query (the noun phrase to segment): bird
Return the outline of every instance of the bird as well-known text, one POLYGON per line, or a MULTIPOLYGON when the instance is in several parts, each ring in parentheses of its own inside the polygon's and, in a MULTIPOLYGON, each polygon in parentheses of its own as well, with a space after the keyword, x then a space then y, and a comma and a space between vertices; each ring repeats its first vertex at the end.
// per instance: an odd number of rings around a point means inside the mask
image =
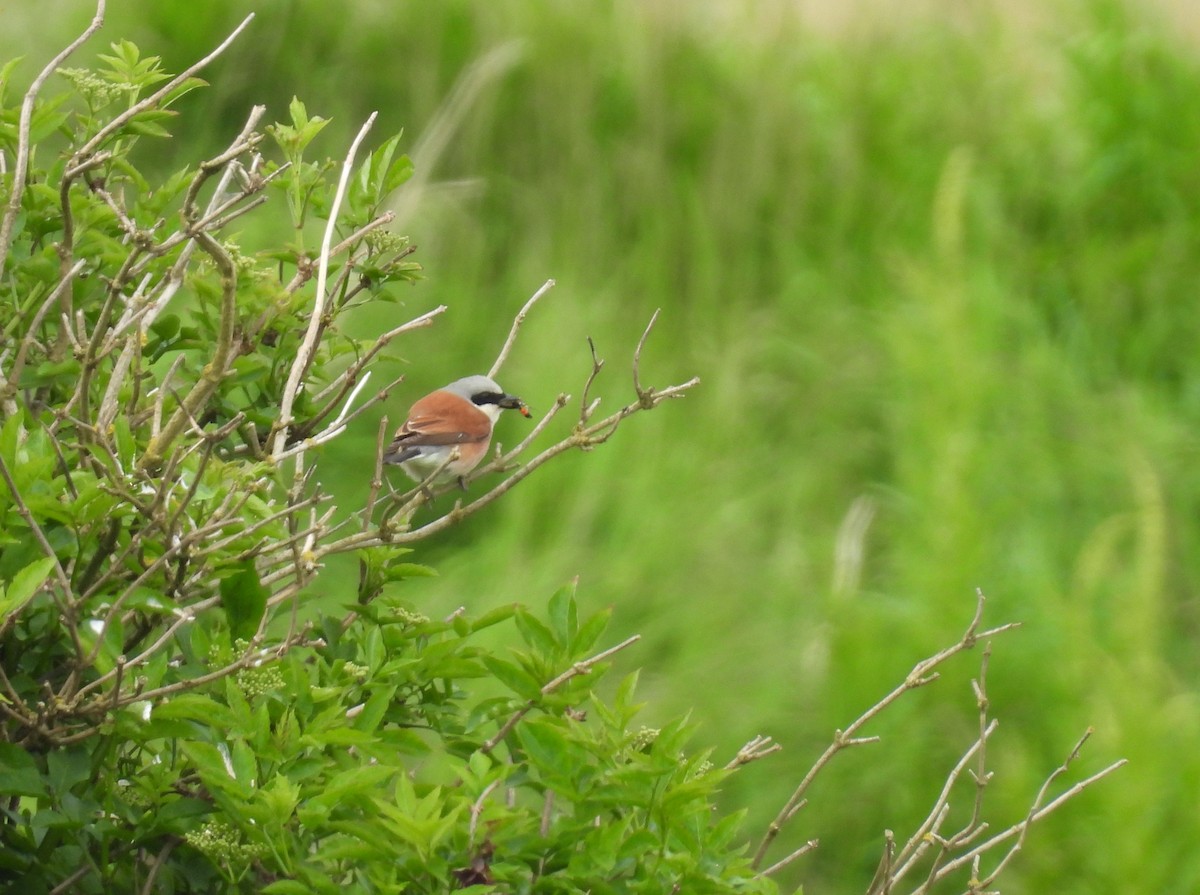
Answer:
POLYGON ((406 420, 384 452, 383 463, 400 466, 411 479, 423 483, 436 473, 429 485, 440 485, 456 480, 465 488, 464 478, 486 456, 494 425, 503 409, 515 409, 528 418, 531 412, 519 397, 507 393, 491 378, 481 375, 473 375, 456 380, 416 401, 411 407, 406 420))

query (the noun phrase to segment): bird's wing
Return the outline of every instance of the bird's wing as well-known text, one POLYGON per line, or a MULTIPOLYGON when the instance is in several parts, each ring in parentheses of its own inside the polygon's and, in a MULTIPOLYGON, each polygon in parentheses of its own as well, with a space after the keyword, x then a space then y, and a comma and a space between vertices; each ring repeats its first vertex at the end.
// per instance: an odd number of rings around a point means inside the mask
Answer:
POLYGON ((436 391, 414 403, 404 425, 397 431, 389 451, 403 447, 427 445, 438 446, 472 443, 487 441, 491 434, 491 421, 485 413, 472 405, 463 403, 463 399, 443 391, 436 391))

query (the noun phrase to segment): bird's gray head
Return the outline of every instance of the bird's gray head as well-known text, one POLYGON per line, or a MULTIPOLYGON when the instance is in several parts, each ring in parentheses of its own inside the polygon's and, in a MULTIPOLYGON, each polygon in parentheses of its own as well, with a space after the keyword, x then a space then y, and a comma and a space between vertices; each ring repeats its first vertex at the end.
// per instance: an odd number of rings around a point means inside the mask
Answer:
POLYGON ((494 380, 482 375, 473 375, 454 381, 441 389, 467 399, 484 412, 495 422, 502 409, 516 409, 527 417, 531 415, 520 397, 506 393, 494 380))
POLYGON ((443 387, 443 390, 473 401, 477 398, 482 398, 486 402, 486 397, 491 395, 502 396, 506 393, 495 381, 486 376, 480 375, 472 375, 457 380, 443 387))

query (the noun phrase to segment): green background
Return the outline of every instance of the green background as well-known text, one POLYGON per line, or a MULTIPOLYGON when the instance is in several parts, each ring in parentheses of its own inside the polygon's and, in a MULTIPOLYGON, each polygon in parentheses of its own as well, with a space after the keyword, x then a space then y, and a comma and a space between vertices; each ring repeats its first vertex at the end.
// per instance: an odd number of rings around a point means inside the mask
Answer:
MULTIPOLYGON (((833 733, 900 681, 918 659, 957 638, 972 614, 976 586, 988 593, 988 621, 1025 623, 996 641, 987 686, 1000 727, 990 747, 989 816, 995 830, 1021 819, 1038 785, 1090 724, 1096 731, 1069 781, 1126 756, 1130 765, 1038 826, 1001 882, 1005 893, 1200 892, 1200 714, 1197 697, 1200 335, 1200 24, 1186 6, 1107 2, 886 4, 683 2, 264 2, 112 3, 107 29, 71 65, 127 36, 176 72, 205 53, 253 7, 258 17, 242 40, 204 74, 212 89, 188 97, 173 143, 158 145, 165 171, 225 145, 257 101, 280 120, 293 93, 333 122, 316 148, 338 158, 369 112, 380 111, 372 145, 402 127, 420 174, 396 199, 427 276, 398 306, 363 312, 352 324, 368 335, 444 302, 450 312, 402 344, 407 379, 386 409, 394 423, 425 390, 489 366, 518 307, 549 276, 559 283, 530 319, 500 381, 541 411, 562 391, 578 394, 590 365, 588 335, 608 362, 598 388, 610 409, 630 399, 629 356, 651 312, 664 309, 642 360, 643 381, 663 385, 701 376, 690 397, 628 422, 608 446, 548 465, 501 502, 415 554, 441 577, 402 583, 414 605, 431 614, 544 598, 576 574, 585 607, 616 606, 615 636, 645 635, 620 666, 641 667, 650 723, 689 711, 720 764, 755 733, 775 736, 785 751, 738 774, 725 790, 727 808, 747 808, 746 835, 754 841, 833 733)), ((976 734, 973 653, 867 730, 884 740, 838 757, 782 836, 777 857, 815 836, 822 844, 783 880, 811 892, 860 892, 873 875, 885 827, 903 841, 936 795, 947 770, 976 734)), ((85 2, 3 4, 0 50, 26 54, 25 79, 92 15, 85 2)), ((378 414, 323 452, 320 474, 346 512, 364 501, 378 414)), ((336 600, 355 567, 332 565, 312 598, 336 600)), ((510 414, 497 437, 513 445, 529 424, 510 414)))

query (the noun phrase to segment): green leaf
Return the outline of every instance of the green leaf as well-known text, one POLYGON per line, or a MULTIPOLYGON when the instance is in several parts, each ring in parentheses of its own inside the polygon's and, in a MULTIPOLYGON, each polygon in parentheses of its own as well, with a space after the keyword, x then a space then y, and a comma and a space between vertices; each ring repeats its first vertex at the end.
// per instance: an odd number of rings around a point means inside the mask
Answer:
POLYGON ((301 791, 299 786, 283 774, 276 774, 267 785, 261 788, 263 802, 275 823, 282 827, 291 818, 301 798, 301 791))
POLYGON ((264 895, 312 895, 312 887, 293 880, 278 880, 267 885, 260 890, 264 895))
POLYGON ((542 770, 558 772, 564 769, 564 765, 572 750, 566 737, 560 728, 544 719, 526 720, 517 726, 516 731, 518 739, 522 747, 529 756, 532 764, 542 770))
POLYGON ((526 644, 531 648, 545 656, 552 656, 559 652, 560 646, 550 629, 526 610, 522 608, 516 612, 516 624, 526 644))
POLYGON ((484 655, 483 661, 488 670, 502 683, 518 695, 526 699, 538 699, 541 695, 541 684, 520 667, 493 655, 484 655))
POLYGON ((386 580, 391 581, 397 581, 409 578, 419 578, 436 577, 438 573, 434 568, 421 564, 404 562, 390 565, 386 568, 386 580))
POLYGON ((10 796, 46 796, 45 782, 32 756, 22 748, 14 744, 0 742, 0 793, 10 796))
POLYGON ((577 659, 588 654, 607 628, 613 612, 612 608, 608 607, 590 616, 578 630, 571 642, 570 654, 573 659, 577 659))
POLYGON ((508 604, 489 611, 473 622, 471 626, 471 631, 476 632, 495 625, 505 621, 512 617, 517 612, 519 608, 517 604, 508 604))
POLYGON ((77 784, 87 779, 91 772, 91 763, 88 751, 79 747, 54 749, 47 754, 47 765, 50 788, 61 797, 77 784))
POLYGON ((171 832, 180 835, 192 826, 192 820, 212 812, 212 806, 201 799, 185 798, 176 798, 154 809, 151 829, 155 831, 171 832))
POLYGON ((374 732, 382 720, 396 693, 397 685, 393 685, 378 689, 368 700, 362 710, 354 719, 353 724, 356 729, 367 733, 374 732))
POLYGON ((551 597, 548 607, 548 613, 556 641, 560 645, 568 645, 573 643, 578 628, 577 613, 577 607, 575 598, 576 584, 572 582, 562 587, 551 597))
POLYGON ((248 558, 242 562, 234 573, 221 579, 220 586, 221 601, 229 624, 231 640, 251 640, 257 631, 266 609, 268 590, 261 583, 254 561, 248 558))
POLYGON ((48 578, 55 567, 56 559, 49 557, 43 557, 26 566, 16 573, 8 587, 0 593, 0 617, 19 611, 37 592, 48 578))

